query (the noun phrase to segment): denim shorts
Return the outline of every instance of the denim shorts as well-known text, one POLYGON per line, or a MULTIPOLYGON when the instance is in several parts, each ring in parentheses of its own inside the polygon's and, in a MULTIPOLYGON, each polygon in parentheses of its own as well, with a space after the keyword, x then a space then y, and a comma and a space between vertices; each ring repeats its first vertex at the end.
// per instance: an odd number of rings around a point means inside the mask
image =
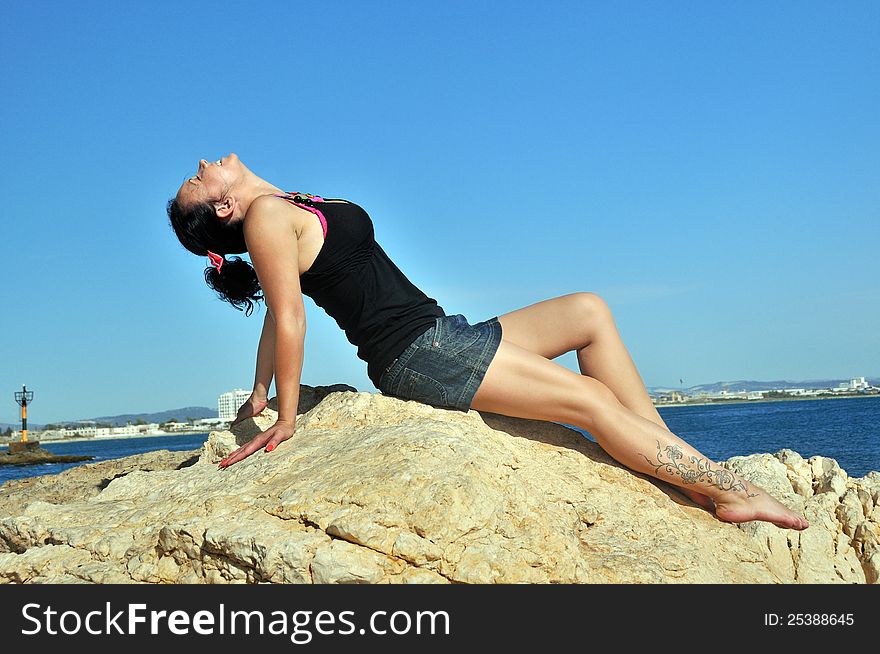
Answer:
POLYGON ((410 344, 383 372, 377 386, 383 394, 409 400, 414 400, 438 407, 468 411, 472 400, 500 344, 502 337, 502 329, 497 317, 471 325, 462 314, 436 317, 435 324, 410 344))

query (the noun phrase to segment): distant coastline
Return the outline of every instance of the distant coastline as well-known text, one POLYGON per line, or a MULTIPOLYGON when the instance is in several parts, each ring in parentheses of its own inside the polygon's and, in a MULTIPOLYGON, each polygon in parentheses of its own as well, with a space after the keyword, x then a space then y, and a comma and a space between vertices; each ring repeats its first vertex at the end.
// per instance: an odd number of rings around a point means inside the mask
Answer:
MULTIPOLYGON (((55 444, 79 442, 85 441, 94 442, 135 439, 162 437, 182 437, 200 434, 205 434, 206 438, 212 429, 207 431, 186 431, 170 433, 154 433, 122 434, 103 437, 78 437, 51 439, 47 440, 38 437, 29 439, 38 441, 42 444, 55 444)), ((9 443, 0 443, 0 448, 7 448, 9 443)))
POLYGON ((722 399, 718 399, 711 401, 705 401, 654 403, 655 408, 667 407, 719 405, 738 404, 758 404, 766 402, 812 401, 821 400, 834 400, 858 398, 879 398, 880 394, 853 394, 851 395, 842 395, 814 396, 800 397, 794 396, 783 398, 766 398, 751 400, 740 398, 722 399))

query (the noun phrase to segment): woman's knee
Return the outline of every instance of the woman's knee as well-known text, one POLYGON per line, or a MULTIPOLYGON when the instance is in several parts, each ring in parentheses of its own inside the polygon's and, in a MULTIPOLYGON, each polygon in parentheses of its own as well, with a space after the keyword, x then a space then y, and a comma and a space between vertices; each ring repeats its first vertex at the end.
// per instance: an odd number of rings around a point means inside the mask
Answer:
POLYGON ((577 292, 567 295, 568 301, 572 303, 574 310, 572 314, 576 316, 579 324, 583 332, 581 336, 582 345, 590 345, 600 334, 615 328, 614 320, 610 306, 602 297, 593 292, 577 292))
POLYGON ((593 292, 577 292, 570 295, 573 302, 575 302, 585 319, 590 323, 609 321, 613 319, 611 308, 605 300, 599 295, 593 292))
POLYGON ((608 417, 624 407, 612 390, 602 382, 594 378, 582 375, 578 383, 580 387, 580 392, 566 396, 562 401, 563 409, 573 420, 570 424, 588 428, 596 424, 597 420, 608 417))

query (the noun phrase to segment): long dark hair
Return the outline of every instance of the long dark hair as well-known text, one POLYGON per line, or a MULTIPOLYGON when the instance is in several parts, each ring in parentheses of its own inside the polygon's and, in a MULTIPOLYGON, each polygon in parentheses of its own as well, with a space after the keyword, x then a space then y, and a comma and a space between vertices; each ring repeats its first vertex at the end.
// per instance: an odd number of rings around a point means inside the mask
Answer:
MULTIPOLYGON (((195 255, 206 256, 209 250, 218 254, 242 253, 247 252, 241 221, 231 226, 218 220, 213 207, 206 202, 184 209, 174 197, 167 203, 167 212, 171 226, 181 244, 195 255)), ((219 272, 212 264, 207 267, 204 274, 207 285, 216 292, 218 296, 249 316, 252 312, 256 301, 263 300, 263 294, 256 274, 252 266, 240 257, 225 258, 219 272)))

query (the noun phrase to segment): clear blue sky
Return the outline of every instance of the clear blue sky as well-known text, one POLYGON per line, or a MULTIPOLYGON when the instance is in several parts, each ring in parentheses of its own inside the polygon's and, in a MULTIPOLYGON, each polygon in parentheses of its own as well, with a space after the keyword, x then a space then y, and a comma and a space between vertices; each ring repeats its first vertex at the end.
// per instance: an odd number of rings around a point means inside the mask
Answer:
MULTIPOLYGON (((4 203, 3 329, 0 344, 0 421, 14 422, 19 412, 11 394, 24 382, 37 393, 30 415, 34 423, 216 403, 217 394, 236 387, 250 388, 263 309, 248 318, 213 297, 202 277, 207 260, 185 252, 167 225, 164 204, 201 157, 212 159, 234 150, 256 173, 288 189, 353 199, 371 212, 379 241, 408 276, 447 311, 477 321, 574 290, 598 292, 611 304, 620 330, 648 386, 740 379, 801 379, 880 374, 878 250, 880 236, 880 5, 876 2, 333 2, 151 2, 6 2, 0 10, 0 190, 4 203)), ((364 364, 333 321, 307 299, 308 322, 303 382, 314 385, 342 382, 373 391, 364 364)), ((558 360, 576 371, 572 354, 558 360)))

